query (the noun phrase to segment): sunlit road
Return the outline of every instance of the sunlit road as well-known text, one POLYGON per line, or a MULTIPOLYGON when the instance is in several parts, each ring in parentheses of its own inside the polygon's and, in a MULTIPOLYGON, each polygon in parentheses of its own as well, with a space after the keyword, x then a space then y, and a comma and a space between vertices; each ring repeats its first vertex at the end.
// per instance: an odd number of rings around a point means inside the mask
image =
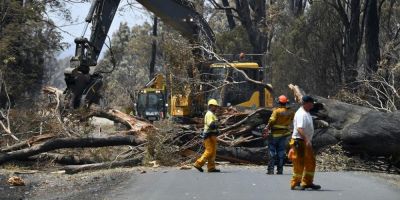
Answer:
POLYGON ((291 191, 289 188, 290 172, 291 168, 286 168, 284 175, 266 175, 262 167, 252 167, 230 166, 228 167, 221 167, 224 173, 200 173, 194 170, 181 170, 170 168, 164 169, 160 169, 155 172, 134 175, 130 180, 108 194, 107 199, 161 200, 187 200, 191 199, 214 200, 241 200, 256 199, 287 200, 291 199, 296 200, 382 200, 400 200, 400 189, 387 183, 382 179, 367 175, 354 172, 320 172, 316 174, 316 183, 321 184, 322 188, 320 191, 291 191))

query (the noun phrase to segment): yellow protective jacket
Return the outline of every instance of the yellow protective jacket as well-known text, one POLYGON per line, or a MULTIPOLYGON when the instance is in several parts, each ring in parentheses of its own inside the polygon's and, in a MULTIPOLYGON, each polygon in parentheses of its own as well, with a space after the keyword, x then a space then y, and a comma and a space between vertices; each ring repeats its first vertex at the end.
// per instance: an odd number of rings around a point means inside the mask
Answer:
POLYGON ((204 132, 207 133, 215 133, 217 132, 217 128, 211 126, 212 123, 216 125, 218 121, 218 119, 216 115, 212 112, 209 109, 205 115, 204 120, 204 132))
POLYGON ((279 106, 273 110, 273 112, 268 122, 268 125, 269 123, 271 129, 271 133, 273 137, 278 137, 290 135, 290 127, 289 127, 293 120, 295 113, 291 108, 284 106, 279 106))

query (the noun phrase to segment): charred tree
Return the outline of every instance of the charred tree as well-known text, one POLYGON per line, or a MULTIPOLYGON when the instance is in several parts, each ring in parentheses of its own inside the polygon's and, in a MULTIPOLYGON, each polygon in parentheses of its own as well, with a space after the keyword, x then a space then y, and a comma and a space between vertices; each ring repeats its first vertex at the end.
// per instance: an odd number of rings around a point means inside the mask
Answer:
POLYGON ((225 11, 229 27, 230 30, 233 30, 236 26, 236 24, 233 16, 232 9, 227 9, 231 6, 230 5, 228 0, 222 0, 222 3, 225 8, 225 11))
POLYGON ((154 76, 155 71, 155 67, 157 52, 157 33, 158 19, 155 15, 153 21, 153 31, 152 36, 153 34, 152 49, 151 58, 149 70, 149 79, 151 80, 154 76))
POLYGON ((296 17, 301 16, 304 12, 304 10, 307 4, 307 0, 288 0, 289 5, 289 9, 292 15, 296 17))
POLYGON ((266 53, 268 46, 268 36, 266 20, 267 5, 265 0, 250 1, 246 0, 235 0, 236 9, 238 13, 241 24, 246 29, 248 37, 253 49, 253 53, 259 54, 266 53))
POLYGON ((379 23, 378 8, 377 4, 378 4, 377 0, 368 0, 367 3, 366 15, 365 38, 366 61, 367 61, 366 71, 367 77, 378 70, 378 62, 380 61, 379 30, 379 23))
MULTIPOLYGON (((354 88, 355 86, 356 79, 358 75, 358 55, 361 45, 364 31, 365 19, 365 12, 362 12, 361 7, 361 0, 339 1, 332 1, 326 0, 325 2, 334 7, 343 25, 343 30, 342 59, 342 69, 343 73, 342 82, 351 88, 354 88)), ((365 5, 364 8, 365 11, 365 5)))

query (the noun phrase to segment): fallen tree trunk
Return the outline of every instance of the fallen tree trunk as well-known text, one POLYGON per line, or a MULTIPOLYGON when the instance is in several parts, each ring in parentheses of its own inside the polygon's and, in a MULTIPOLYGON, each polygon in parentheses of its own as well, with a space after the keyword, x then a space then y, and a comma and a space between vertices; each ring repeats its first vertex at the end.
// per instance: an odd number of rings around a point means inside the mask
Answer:
POLYGON ((81 119, 85 120, 89 118, 94 116, 108 119, 115 122, 120 123, 126 126, 128 130, 124 133, 126 134, 130 134, 135 135, 141 139, 141 140, 145 140, 147 136, 147 132, 151 131, 156 129, 153 125, 146 121, 144 121, 135 117, 124 113, 118 110, 114 109, 104 110, 96 106, 91 106, 88 114, 81 119))
POLYGON ((47 140, 51 139, 55 137, 55 135, 51 134, 44 134, 42 135, 34 136, 28 140, 20 142, 8 147, 6 147, 0 150, 2 152, 8 152, 17 150, 28 147, 32 146, 32 145, 40 143, 47 140))
POLYGON ((34 155, 59 149, 68 148, 78 148, 99 147, 112 146, 127 145, 131 145, 135 146, 146 142, 140 137, 129 135, 127 136, 118 136, 102 137, 94 138, 96 137, 80 138, 58 138, 47 141, 41 144, 36 145, 29 148, 24 149, 6 153, 0 154, 0 164, 2 164, 9 161, 14 160, 24 159, 34 155))
POLYGON ((90 170, 107 169, 119 167, 129 167, 138 166, 140 163, 141 165, 142 159, 140 158, 131 158, 133 159, 129 159, 120 161, 107 162, 90 164, 80 165, 69 165, 62 168, 62 170, 65 170, 66 174, 72 174, 84 171, 90 170))
POLYGON ((360 117, 362 118, 358 122, 346 127, 341 135, 341 140, 344 148, 352 153, 366 153, 373 156, 400 156, 400 112, 389 113, 385 113, 376 111, 372 111, 360 117))
POLYGON ((75 165, 90 164, 95 163, 97 162, 93 159, 89 158, 83 158, 79 156, 73 155, 68 155, 57 153, 44 153, 28 158, 30 160, 41 161, 45 160, 49 160, 52 162, 53 162, 64 165, 75 165))
POLYGON ((224 158, 222 157, 229 158, 234 158, 234 159, 246 161, 248 163, 259 164, 263 164, 267 163, 268 159, 268 148, 266 147, 251 148, 245 147, 229 147, 219 146, 217 152, 217 158, 224 158))

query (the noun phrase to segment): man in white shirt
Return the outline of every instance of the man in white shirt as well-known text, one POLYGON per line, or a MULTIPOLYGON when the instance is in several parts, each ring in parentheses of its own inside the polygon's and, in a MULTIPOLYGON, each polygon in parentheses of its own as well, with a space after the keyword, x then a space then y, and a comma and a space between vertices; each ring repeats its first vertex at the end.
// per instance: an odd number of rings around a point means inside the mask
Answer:
POLYGON ((294 128, 291 141, 290 140, 291 151, 294 153, 289 153, 289 157, 293 163, 293 175, 291 181, 291 190, 297 190, 312 189, 317 190, 322 187, 314 184, 313 181, 316 164, 315 156, 312 147, 312 139, 314 132, 313 120, 309 112, 313 108, 314 104, 314 99, 309 96, 303 96, 302 101, 302 106, 298 110, 295 115, 293 122, 293 128, 294 128))

